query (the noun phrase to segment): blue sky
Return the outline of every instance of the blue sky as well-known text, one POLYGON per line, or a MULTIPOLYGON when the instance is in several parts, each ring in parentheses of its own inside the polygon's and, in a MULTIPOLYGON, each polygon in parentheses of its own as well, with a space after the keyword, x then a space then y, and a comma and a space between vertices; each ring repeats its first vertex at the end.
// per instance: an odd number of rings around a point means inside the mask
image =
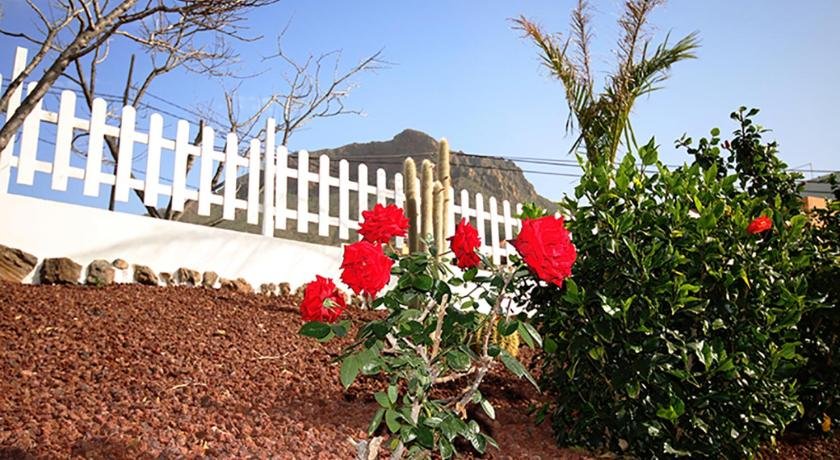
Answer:
MULTIPOLYGON (((239 45, 242 73, 265 71, 259 77, 242 82, 241 103, 245 108, 281 85, 281 69, 276 62, 264 62, 261 57, 274 52, 274 36, 291 20, 283 46, 297 57, 341 48, 346 66, 381 48, 391 67, 363 76, 347 103, 351 107, 365 110, 366 116, 319 120, 294 136, 290 148, 311 150, 354 142, 389 139, 404 128, 420 129, 436 137, 447 137, 454 148, 473 153, 565 159, 573 137, 564 131, 567 110, 560 85, 540 66, 535 48, 511 28, 510 18, 523 14, 553 31, 566 32, 573 1, 353 1, 285 0, 250 16, 247 24, 253 33, 266 36, 262 42, 239 45)), ((840 3, 828 0, 810 3, 806 9, 791 2, 750 0, 737 2, 717 1, 672 1, 656 12, 652 21, 657 39, 669 32, 677 38, 696 30, 700 35, 699 59, 677 64, 664 89, 639 101, 632 120, 639 140, 655 136, 661 147, 661 155, 668 163, 682 163, 687 156, 673 148, 673 141, 686 132, 696 138, 717 126, 726 134, 735 128, 727 115, 741 105, 761 108, 758 122, 774 130, 768 135, 780 142, 782 157, 790 166, 840 170, 840 157, 833 139, 840 123, 840 98, 837 91, 840 3)), ((179 73, 158 80, 151 93, 184 106, 224 107, 220 81, 179 73)), ((615 65, 612 52, 617 36, 616 20, 622 9, 618 0, 594 0, 595 68, 601 76, 615 65)), ((100 84, 103 89, 118 93, 127 63, 126 47, 116 46, 100 84)), ((527 174, 541 194, 555 199, 572 189, 574 178, 527 174)), ((31 19, 21 0, 6 4, 1 26, 8 29, 29 28, 31 19)), ((0 69, 7 74, 15 41, 3 36, 0 41, 0 69)), ((546 171, 575 173, 573 168, 539 166, 546 171)), ((520 164, 524 169, 537 169, 536 165, 520 164)))

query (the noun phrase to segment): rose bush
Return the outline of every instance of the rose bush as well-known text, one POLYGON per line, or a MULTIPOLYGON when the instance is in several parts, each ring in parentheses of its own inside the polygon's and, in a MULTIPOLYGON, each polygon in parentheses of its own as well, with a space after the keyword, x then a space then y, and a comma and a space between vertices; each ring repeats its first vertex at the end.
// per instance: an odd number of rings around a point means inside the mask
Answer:
MULTIPOLYGON (((480 391, 480 384, 493 366, 502 365, 515 375, 536 384, 534 379, 510 351, 511 344, 517 341, 504 339, 516 333, 527 346, 540 347, 543 341, 525 313, 516 313, 514 301, 524 292, 541 284, 517 257, 511 257, 510 265, 498 266, 476 252, 481 243, 477 231, 463 220, 450 240, 451 252, 436 254, 434 241, 425 242, 430 251, 400 256, 394 251, 384 252, 380 236, 395 233, 370 230, 367 235, 376 235, 376 243, 362 241, 345 246, 341 278, 353 291, 367 294, 374 307, 382 310, 382 317, 359 326, 354 341, 341 353, 340 382, 348 388, 359 375, 382 375, 387 381, 386 387, 373 395, 379 406, 369 427, 370 435, 378 434, 383 423, 395 459, 406 454, 413 458, 434 451, 444 459, 456 455, 456 440, 460 439, 481 454, 496 443, 469 414, 468 407, 474 404, 494 419, 496 410, 480 391), (444 398, 432 398, 432 388, 444 382, 457 385, 455 394, 444 398), (393 287, 380 294, 392 275, 397 277, 393 287), (466 270, 454 270, 453 263, 466 270)), ((337 292, 329 281, 319 277, 308 288, 300 310, 305 321, 319 317, 302 325, 301 334, 323 341, 348 335, 350 321, 333 322, 342 309, 335 308, 337 292)), ((562 228, 562 219, 548 225, 556 232, 547 239, 526 239, 528 250, 541 254, 541 263, 548 267, 563 266, 563 271, 552 272, 551 282, 560 285, 569 272, 573 258, 569 260, 570 234, 562 228), (562 262, 551 261, 559 254, 565 254, 562 262)), ((375 227, 362 223, 362 228, 398 229, 399 213, 380 211, 367 215, 377 220, 375 227)), ((372 440, 357 444, 362 449, 375 450, 378 444, 372 440)))

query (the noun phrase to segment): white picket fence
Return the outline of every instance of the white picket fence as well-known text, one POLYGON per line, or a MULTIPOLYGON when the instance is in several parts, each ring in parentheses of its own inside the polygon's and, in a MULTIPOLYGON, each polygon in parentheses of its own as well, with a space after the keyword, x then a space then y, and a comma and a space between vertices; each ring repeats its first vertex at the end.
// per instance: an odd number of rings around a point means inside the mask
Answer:
MULTIPOLYGON (((248 224, 262 225, 262 235, 273 236, 275 229, 286 229, 290 220, 296 221, 296 230, 301 233, 309 233, 309 223, 317 224, 317 234, 327 237, 336 226, 340 240, 350 240, 351 230, 358 229, 361 212, 370 208, 369 198, 374 195, 376 203, 404 204, 403 177, 398 173, 389 178, 383 169, 377 169, 373 183, 369 182, 368 167, 362 163, 357 166, 357 181, 350 181, 350 163, 343 159, 339 161, 338 177, 331 176, 330 157, 320 155, 317 171, 310 171, 309 153, 304 150, 297 152, 297 167, 289 167, 289 153, 284 145, 276 145, 274 119, 266 120, 265 139, 250 139, 246 156, 239 156, 240 141, 235 133, 226 133, 224 153, 215 149, 216 132, 205 125, 197 146, 190 141, 190 124, 184 120, 177 120, 175 139, 164 137, 164 118, 155 112, 149 116, 145 130, 138 126, 136 110, 130 106, 122 107, 118 127, 108 123, 106 100, 96 98, 87 117, 77 116, 77 94, 66 89, 61 94, 57 113, 46 109, 42 100, 26 119, 19 134, 0 153, 0 194, 9 193, 12 168, 16 169, 16 184, 33 186, 36 172, 50 175, 50 187, 56 191, 67 191, 69 179, 83 180, 83 195, 91 197, 99 196, 101 185, 115 186, 115 200, 128 203, 133 190, 144 191, 144 205, 157 207, 161 197, 171 197, 173 211, 183 211, 188 200, 197 201, 197 214, 209 216, 213 205, 222 206, 222 219, 235 220, 237 210, 245 210, 248 224), (105 136, 118 139, 118 148, 116 174, 102 170, 105 136), (83 167, 71 165, 73 137, 81 132, 88 135, 83 167), (224 163, 224 186, 221 194, 214 193, 212 181, 218 162, 224 163), (246 170, 248 177, 247 199, 236 198, 239 170, 246 170), (189 184, 187 166, 190 155, 194 157, 199 171, 197 184, 189 184), (331 187, 338 190, 338 216, 330 214, 331 187), (317 183, 317 212, 310 212, 310 186, 317 183), (161 184, 161 167, 172 165, 171 184, 161 184), (145 153, 145 169, 139 172, 132 171, 139 151, 145 153), (289 179, 296 180, 296 203, 289 203, 289 179), (54 138, 47 139, 41 123, 55 125, 54 138), (350 216, 351 193, 358 215, 350 216), (260 193, 261 178, 265 185, 260 193)), ((457 195, 450 189, 449 229, 454 229, 455 221, 467 216, 477 228, 484 244, 482 251, 499 263, 513 249, 503 241, 513 237, 521 223, 513 215, 521 210, 521 204, 512 205, 505 199, 500 204, 494 196, 488 198, 462 190, 457 195)), ((27 50, 19 47, 16 51, 10 82, 21 72, 27 61, 27 50)), ((11 116, 23 97, 19 87, 7 108, 6 117, 11 116)), ((26 91, 31 91, 35 83, 29 83, 26 91)), ((396 245, 400 247, 405 243, 399 238, 396 245)), ((0 91, 3 80, 0 74, 0 91)))

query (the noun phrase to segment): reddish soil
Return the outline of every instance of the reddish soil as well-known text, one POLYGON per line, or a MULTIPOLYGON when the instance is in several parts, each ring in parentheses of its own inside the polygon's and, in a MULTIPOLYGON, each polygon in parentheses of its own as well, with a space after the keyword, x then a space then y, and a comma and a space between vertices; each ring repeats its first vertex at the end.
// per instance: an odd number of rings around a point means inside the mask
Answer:
MULTIPOLYGON (((130 285, 103 287, 30 286, 0 283, 0 452, 0 458, 218 458, 352 458, 353 452, 347 437, 362 438, 377 405, 369 395, 384 385, 381 379, 361 378, 346 392, 340 387, 337 364, 330 363, 343 345, 340 341, 323 345, 297 335, 301 321, 287 300, 196 288, 155 288, 130 285)), ((499 419, 490 425, 502 451, 491 451, 487 458, 536 459, 583 458, 576 452, 556 448, 548 422, 537 428, 525 413, 538 396, 528 385, 498 369, 481 390, 491 398, 499 419)), ((369 317, 372 312, 350 312, 354 318, 369 317)))

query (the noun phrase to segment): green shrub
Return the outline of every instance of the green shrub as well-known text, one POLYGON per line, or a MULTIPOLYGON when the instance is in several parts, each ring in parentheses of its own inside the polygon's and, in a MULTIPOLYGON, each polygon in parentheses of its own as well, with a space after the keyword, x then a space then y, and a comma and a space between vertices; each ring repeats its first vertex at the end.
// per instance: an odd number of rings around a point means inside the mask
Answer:
POLYGON ((840 423, 840 280, 840 215, 840 188, 835 188, 835 200, 829 201, 826 209, 816 211, 813 216, 813 224, 811 230, 814 254, 812 267, 809 271, 809 290, 818 300, 818 307, 806 313, 799 324, 803 345, 802 353, 807 359, 807 363, 801 370, 798 377, 801 385, 801 398, 806 411, 800 427, 810 430, 828 431, 840 423))
MULTIPOLYGON (((572 280, 564 290, 539 287, 532 296, 546 342, 545 386, 557 393, 551 418, 560 443, 629 453, 646 458, 680 456, 749 457, 762 444, 772 440, 801 412, 794 375, 799 361, 796 325, 808 307, 804 272, 810 262, 805 251, 807 216, 790 212, 787 196, 772 188, 773 197, 750 195, 752 181, 720 160, 719 130, 712 130, 713 137, 694 153, 706 153, 691 165, 670 170, 659 161, 653 141, 637 151, 643 167, 628 153, 613 175, 603 167, 584 163, 584 176, 573 197, 562 202, 579 256, 572 280), (763 215, 772 218, 772 229, 756 235, 745 231, 753 219, 763 215)), ((729 149, 736 164, 739 160, 732 150, 752 148, 774 161, 775 152, 760 143, 761 128, 738 130, 729 149)), ((741 110, 732 115, 747 120, 754 114, 741 110)), ((686 138, 681 145, 692 146, 686 138)))

